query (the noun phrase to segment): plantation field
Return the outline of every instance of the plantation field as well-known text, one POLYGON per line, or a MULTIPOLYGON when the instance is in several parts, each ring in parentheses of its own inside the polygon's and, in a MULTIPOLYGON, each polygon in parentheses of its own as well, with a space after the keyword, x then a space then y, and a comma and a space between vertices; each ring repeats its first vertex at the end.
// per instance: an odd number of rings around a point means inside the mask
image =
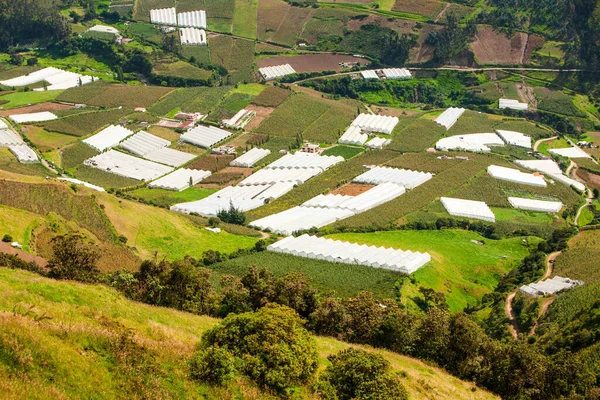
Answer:
MULTIPOLYGON (((173 110, 190 111, 194 111, 191 106, 186 106, 194 103, 199 108, 204 104, 200 104, 204 98, 208 98, 207 104, 212 101, 217 102, 221 96, 225 94, 227 90, 220 87, 209 88, 207 87, 195 87, 191 88, 182 88, 175 90, 150 107, 148 111, 156 115, 165 115, 170 114, 173 110)), ((212 109, 205 106, 197 111, 206 113, 212 109)))
MULTIPOLYGON (((235 0, 204 0, 204 6, 207 13, 208 22, 208 28, 213 31, 230 33, 232 29, 232 25, 236 7, 235 0)), ((194 0, 184 0, 190 3, 194 3, 194 0)))
POLYGON ((0 93, 0 102, 2 102, 3 109, 7 109, 21 107, 55 100, 64 91, 60 90, 54 91, 32 92, 15 92, 2 95, 0 93))
POLYGON ((364 150, 363 148, 343 145, 338 145, 325 150, 321 155, 328 156, 342 156, 346 160, 354 157, 363 152, 364 150))
POLYGON ((233 31, 232 33, 238 36, 246 37, 254 39, 256 38, 257 22, 258 0, 235 0, 235 10, 233 20, 233 31))
POLYGON ((0 238, 7 234, 12 236, 13 240, 22 244, 25 251, 30 251, 29 247, 32 231, 43 221, 43 217, 37 214, 15 208, 4 206, 0 206, 0 214, 3 218, 0 218, 0 238))
POLYGON ((432 146, 443 136, 446 130, 429 119, 423 118, 417 118, 414 122, 403 128, 397 126, 392 135, 392 142, 388 145, 388 149, 404 152, 418 152, 423 151, 432 146))
POLYGON ((539 87, 534 88, 534 93, 538 99, 538 109, 559 114, 583 117, 587 116, 574 105, 572 97, 566 94, 561 91, 551 90, 547 88, 539 87))
POLYGON ((121 200, 107 195, 98 196, 100 201, 105 207, 104 211, 118 232, 128 238, 128 244, 137 248, 139 255, 143 258, 151 258, 157 250, 160 258, 165 257, 170 260, 181 259, 187 255, 200 258, 204 251, 211 250, 230 253, 238 249, 250 248, 256 243, 256 238, 234 235, 224 232, 218 234, 198 228, 185 217, 166 210, 125 200, 121 200))
POLYGON ((259 39, 283 44, 289 46, 295 45, 305 23, 309 21, 313 11, 310 7, 300 8, 302 7, 294 7, 281 0, 262 0, 259 2, 257 22, 258 21, 257 35, 259 39))
POLYGON ((43 152, 62 147, 77 140, 75 137, 55 132, 50 132, 41 127, 35 126, 27 126, 27 131, 23 133, 30 141, 34 143, 39 150, 43 152))
POLYGON ((275 108, 282 104, 293 92, 290 90, 283 89, 278 87, 268 86, 264 91, 257 96, 252 100, 252 104, 263 107, 271 107, 275 108))
POLYGON ((556 258, 554 265, 554 275, 580 280, 588 284, 600 282, 600 263, 597 262, 600 258, 600 231, 596 230, 586 230, 581 232, 570 242, 570 248, 565 251, 556 258))
POLYGON ((211 62, 215 65, 221 66, 227 69, 229 73, 226 84, 233 84, 240 82, 251 82, 254 68, 254 42, 250 40, 232 38, 231 36, 222 35, 211 38, 210 43, 211 62))
MULTIPOLYGON (((347 233, 331 235, 330 238, 363 244, 389 247, 405 250, 428 252, 432 258, 432 264, 424 267, 412 274, 415 284, 406 279, 402 288, 401 301, 410 307, 414 307, 412 297, 419 296, 418 289, 421 285, 444 293, 451 312, 460 312, 469 304, 474 305, 478 303, 483 295, 492 291, 504 274, 517 265, 520 260, 528 254, 528 248, 522 244, 522 238, 518 237, 498 241, 486 239, 474 232, 458 230, 424 231, 413 231, 408 230, 368 233, 347 233), (475 244, 471 240, 484 241, 484 245, 475 244)), ((534 246, 540 240, 536 238, 530 238, 529 242, 534 246)))
POLYGON ((107 189, 113 188, 114 189, 124 188, 134 186, 141 184, 141 181, 136 180, 107 172, 99 169, 88 167, 84 165, 79 165, 74 174, 76 178, 107 189))
POLYGON ((220 123, 224 119, 233 117, 237 112, 249 105, 254 96, 254 95, 233 90, 223 98, 221 100, 213 111, 208 115, 208 120, 220 123))
POLYGON ((87 85, 66 90, 56 99, 60 101, 79 104, 85 104, 94 106, 112 108, 121 106, 126 108, 133 109, 139 107, 148 108, 162 97, 174 90, 173 88, 162 87, 158 86, 142 86, 120 85, 87 85))
POLYGON ((460 134, 477 133, 487 133, 494 132, 494 127, 500 123, 502 118, 501 116, 489 115, 469 110, 468 109, 448 131, 448 136, 460 134))
MULTIPOLYGON (((197 63, 203 64, 205 65, 210 64, 210 51, 209 46, 182 46, 182 52, 183 56, 189 60, 193 57, 197 63)), ((206 40, 210 40, 210 38, 206 40)))
POLYGON ((154 66, 152 72, 155 74, 190 79, 208 79, 214 74, 210 70, 199 68, 193 65, 183 61, 179 61, 172 63, 160 63, 154 66))
POLYGON ((216 189, 212 189, 192 187, 180 192, 171 191, 155 188, 142 188, 127 192, 127 195, 135 197, 143 201, 162 207, 168 207, 175 204, 200 200, 212 194, 218 190, 216 189))
POLYGON ((66 170, 73 168, 83 163, 83 161, 96 155, 99 154, 97 151, 86 144, 82 142, 78 141, 78 142, 62 150, 61 159, 61 167, 66 170))
POLYGON ((123 109, 115 109, 113 110, 88 112, 65 118, 41 123, 40 125, 48 131, 57 132, 80 137, 89 135, 109 125, 117 122, 129 114, 131 114, 131 110, 123 109))

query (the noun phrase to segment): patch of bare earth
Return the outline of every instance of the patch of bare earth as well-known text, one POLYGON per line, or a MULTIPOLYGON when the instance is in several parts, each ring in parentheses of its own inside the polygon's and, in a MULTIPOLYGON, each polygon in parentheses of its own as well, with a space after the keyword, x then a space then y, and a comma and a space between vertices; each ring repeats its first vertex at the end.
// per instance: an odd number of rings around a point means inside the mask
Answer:
POLYGON ((311 72, 331 70, 340 71, 342 68, 340 64, 342 62, 358 62, 365 65, 368 62, 364 59, 349 55, 333 54, 304 54, 306 55, 292 56, 281 56, 263 59, 258 62, 259 69, 260 68, 285 64, 290 64, 296 72, 311 72))
POLYGON ((408 117, 415 116, 421 112, 414 110, 407 110, 388 107, 383 107, 375 105, 371 105, 371 110, 375 113, 379 115, 397 117, 408 117))
POLYGON ((492 28, 488 26, 479 26, 478 32, 474 41, 471 45, 477 61, 482 64, 507 64, 512 65, 521 64, 527 41, 527 34, 520 32, 515 33, 511 38, 507 37, 506 34, 497 32, 492 28))
POLYGON ((253 170, 252 168, 227 167, 214 174, 203 180, 200 184, 196 185, 196 187, 207 188, 222 188, 234 185, 238 183, 244 179, 252 174, 253 170))
POLYGON ((246 125, 245 130, 247 131, 251 131, 257 128, 265 119, 269 117, 274 110, 274 108, 270 107, 266 107, 254 105, 255 104, 251 104, 247 106, 246 105, 245 109, 250 111, 254 111, 257 115, 246 125))
POLYGON ((545 42, 544 38, 538 35, 532 34, 534 35, 529 35, 529 39, 526 50, 525 50, 524 54, 523 63, 528 63, 531 59, 531 57, 534 51, 539 48, 543 46, 545 42))
POLYGON ((42 267, 46 267, 48 263, 44 258, 38 256, 32 255, 21 250, 14 248, 8 243, 0 242, 0 252, 3 253, 14 255, 18 257, 22 260, 28 263, 33 262, 42 267))
POLYGON ((576 179, 583 180, 587 186, 591 187, 592 189, 596 189, 600 190, 600 175, 595 174, 581 168, 577 168, 574 173, 576 179))
POLYGON ((333 190, 330 194, 336 194, 350 196, 356 196, 369 190, 376 185, 359 184, 355 183, 349 183, 333 190))
MULTIPOLYGON (((372 24, 376 24, 380 26, 386 27, 394 30, 400 34, 407 33, 415 33, 414 31, 417 23, 416 21, 397 19, 396 18, 392 19, 385 17, 377 15, 370 15, 366 18, 362 19, 351 19, 347 25, 349 30, 355 31, 360 29, 362 25, 372 24)), ((430 24, 423 24, 424 26, 430 24)))
POLYGON ((7 116, 17 114, 22 114, 42 112, 49 111, 57 111, 71 109, 75 107, 74 105, 62 104, 60 103, 47 102, 39 104, 7 110, 0 110, 0 116, 4 117, 7 116))

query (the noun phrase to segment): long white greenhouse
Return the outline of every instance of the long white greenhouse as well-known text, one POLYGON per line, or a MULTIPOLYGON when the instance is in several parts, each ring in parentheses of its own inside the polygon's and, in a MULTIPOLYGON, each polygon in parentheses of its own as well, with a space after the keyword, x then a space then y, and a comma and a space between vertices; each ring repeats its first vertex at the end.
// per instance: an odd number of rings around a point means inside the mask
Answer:
POLYGON ((183 12, 177 14, 177 21, 179 26, 182 27, 198 28, 207 29, 207 22, 206 11, 202 10, 196 10, 198 11, 183 12))
POLYGON ((385 116, 370 114, 359 114, 351 124, 351 126, 358 127, 365 131, 370 132, 376 132, 388 134, 391 134, 394 128, 399 121, 398 117, 385 116))
POLYGON ((374 137, 364 145, 372 149, 381 149, 391 143, 391 139, 387 139, 378 137, 374 137))
POLYGON ((476 152, 491 152, 490 146, 504 146, 504 141, 494 133, 476 133, 474 134, 469 134, 452 136, 443 138, 438 141, 435 146, 437 150, 444 151, 458 150, 476 152))
POLYGON ((531 137, 519 132, 503 130, 496 130, 496 132, 507 144, 525 148, 532 149, 532 141, 531 137))
POLYGON ((297 237, 289 236, 269 246, 266 250, 302 257, 354 265, 360 265, 391 270, 407 274, 412 273, 431 261, 430 255, 425 253, 406 251, 390 248, 363 245, 306 235, 297 237))
POLYGON ((8 146, 9 149, 14 155, 20 163, 35 163, 39 161, 37 154, 30 148, 24 144, 18 144, 16 145, 12 145, 8 146))
POLYGON ((529 185, 539 187, 546 187, 547 185, 545 180, 542 175, 537 175, 529 173, 525 173, 520 171, 516 169, 510 168, 494 165, 490 165, 487 170, 488 174, 493 177, 497 179, 503 180, 520 184, 529 185))
POLYGON ((259 68, 259 72, 265 80, 271 80, 283 77, 284 76, 296 73, 296 71, 292 68, 290 64, 284 64, 282 65, 259 68))
POLYGON ((25 144, 24 143, 24 142, 20 135, 9 129, 0 129, 0 147, 7 147, 13 145, 25 144))
POLYGON ((150 19, 151 23, 155 24, 177 26, 177 19, 176 10, 173 6, 172 8, 154 9, 150 10, 150 19))
POLYGON ((512 206, 517 209, 532 211, 552 213, 558 213, 563 206, 562 202, 558 201, 546 201, 526 198, 510 197, 509 196, 508 200, 512 206))
POLYGON ((293 154, 289 154, 289 153, 265 167, 273 169, 278 168, 292 169, 313 168, 319 168, 323 170, 327 169, 334 165, 344 161, 344 158, 340 156, 323 156, 299 151, 293 154))
POLYGON ((381 71, 386 78, 387 79, 410 79, 413 77, 412 76, 409 70, 405 68, 386 68, 381 70, 381 71))
POLYGON ((33 91, 58 90, 71 88, 87 84, 93 81, 93 77, 66 71, 52 67, 48 67, 28 74, 0 82, 1 85, 9 87, 15 87, 32 85, 39 82, 45 82, 49 83, 46 87, 36 88, 33 91))
POLYGON ((569 158, 591 158, 591 156, 584 151, 578 147, 568 147, 570 148, 566 148, 550 149, 549 151, 554 154, 569 158))
POLYGON ((64 181, 80 185, 99 192, 105 192, 105 189, 99 186, 91 184, 87 182, 78 179, 66 177, 59 177, 58 180, 64 181))
POLYGON ((338 140, 338 143, 342 144, 357 145, 363 145, 368 139, 368 135, 363 133, 360 127, 356 126, 350 126, 338 140))
POLYGON ((269 149, 253 148, 248 151, 237 158, 230 162, 230 165, 236 167, 250 168, 254 166, 257 162, 261 160, 267 156, 272 152, 269 149))
POLYGON ((558 276, 552 277, 554 278, 544 280, 539 282, 521 286, 519 290, 524 294, 536 297, 558 293, 558 292, 571 289, 577 286, 583 285, 584 282, 558 276))
POLYGON ((447 109, 435 119, 436 123, 444 127, 448 130, 455 124, 462 114, 466 111, 464 108, 459 108, 451 107, 447 109))
POLYGON ((226 119, 222 119, 222 123, 225 127, 233 129, 242 129, 256 116, 256 112, 251 110, 242 109, 236 113, 233 117, 226 119))
POLYGON ((241 181, 238 185, 258 185, 273 184, 279 182, 290 182, 294 184, 301 184, 313 177, 320 174, 323 171, 319 168, 287 169, 271 168, 263 168, 241 181))
POLYGON ((174 167, 178 167, 183 165, 187 163, 196 157, 196 155, 165 147, 164 147, 147 154, 146 154, 144 158, 156 162, 174 167))
POLYGON ((151 134, 145 131, 141 131, 136 133, 120 143, 120 147, 136 155, 144 157, 146 155, 162 148, 171 145, 170 141, 151 134))
POLYGON ((189 130, 181 136, 181 140, 196 146, 204 148, 210 148, 215 145, 224 140, 232 135, 232 133, 228 131, 212 126, 200 125, 190 130, 189 130))
POLYGON ((431 173, 386 167, 374 167, 357 177, 352 181, 359 183, 371 184, 390 183, 396 183, 408 189, 412 189, 422 184, 431 179, 433 175, 431 173))
POLYGON ((173 168, 160 164, 133 156, 114 150, 110 150, 106 152, 93 157, 84 161, 84 165, 95 168, 121 176, 143 181, 150 181, 173 171, 173 168))
POLYGON ((495 223, 495 216, 485 202, 476 201, 452 198, 445 197, 441 197, 442 204, 450 215, 472 219, 477 219, 495 223))
POLYGON ((379 77, 375 70, 364 70, 360 72, 363 79, 372 79, 376 80, 380 78, 379 77))
POLYGON ((87 144, 91 147, 101 152, 108 149, 116 146, 122 141, 135 133, 121 126, 111 125, 98 133, 82 141, 87 144))
POLYGON ((189 169, 181 168, 150 183, 147 187, 176 191, 182 191, 200 182, 207 177, 211 175, 211 172, 202 170, 189 169))
POLYGON ((203 29, 191 28, 180 28, 180 41, 182 45, 198 46, 202 46, 207 45, 207 38, 206 33, 203 29))
POLYGON ((541 172, 551 178, 569 186, 573 186, 580 191, 585 191, 585 185, 575 180, 564 175, 557 163, 552 160, 517 160, 514 162, 518 165, 530 170, 541 172))
POLYGON ((41 122, 54 120, 58 118, 56 115, 50 112, 37 112, 39 113, 16 114, 8 116, 13 121, 20 124, 36 122, 41 122))
POLYGON ((502 109, 508 108, 521 111, 525 111, 529 108, 527 103, 523 103, 516 100, 508 99, 501 99, 503 98, 499 99, 499 108, 502 109))

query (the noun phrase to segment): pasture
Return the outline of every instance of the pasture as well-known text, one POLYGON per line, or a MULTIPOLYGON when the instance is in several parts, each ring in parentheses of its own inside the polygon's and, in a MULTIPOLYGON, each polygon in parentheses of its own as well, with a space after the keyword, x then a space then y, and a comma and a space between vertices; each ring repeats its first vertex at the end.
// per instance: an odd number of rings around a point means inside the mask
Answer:
POLYGON ((6 94, 0 94, 0 102, 2 102, 2 109, 8 109, 15 108, 53 101, 64 91, 58 90, 54 91, 30 92, 10 92, 6 94))
POLYGON ((3 215, 0 219, 0 236, 8 235, 12 236, 13 240, 22 244, 25 251, 30 251, 29 245, 30 245, 31 234, 36 227, 42 223, 43 217, 37 214, 20 209, 4 206, 0 206, 0 215, 3 215))
POLYGON ((257 22, 258 0, 235 0, 235 9, 233 19, 233 29, 232 33, 239 36, 255 39, 257 30, 257 22))
POLYGON ((41 127, 31 125, 26 127, 27 131, 23 133, 41 152, 45 152, 54 149, 63 147, 77 140, 75 137, 55 132, 50 132, 41 127))

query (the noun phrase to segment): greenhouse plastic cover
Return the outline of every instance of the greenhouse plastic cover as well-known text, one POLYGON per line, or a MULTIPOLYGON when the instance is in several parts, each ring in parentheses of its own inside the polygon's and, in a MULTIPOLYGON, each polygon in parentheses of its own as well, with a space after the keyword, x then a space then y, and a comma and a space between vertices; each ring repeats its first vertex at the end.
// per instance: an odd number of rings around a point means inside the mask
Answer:
POLYGON ((4 122, 1 118, 0 121, 0 130, 4 130, 9 128, 5 121, 4 122))
POLYGON ((231 166, 248 168, 252 167, 259 161, 271 153, 269 149, 253 148, 248 151, 232 161, 230 163, 231 166))
POLYGON ((564 157, 573 158, 591 158, 591 156, 584 151, 578 147, 568 147, 570 148, 549 149, 550 152, 564 157))
POLYGON ((105 189, 99 186, 94 185, 87 182, 72 178, 64 177, 58 177, 59 180, 68 182, 81 185, 93 190, 101 192, 105 192, 105 189))
POLYGON ((240 182, 239 185, 256 185, 273 184, 277 182, 290 182, 294 184, 301 184, 324 171, 320 168, 287 169, 263 168, 249 176, 240 182))
POLYGON ((15 145, 24 144, 23 140, 18 134, 13 131, 9 129, 0 129, 0 147, 9 147, 7 146, 15 145))
POLYGON ((447 130, 451 128, 466 110, 463 108, 459 108, 451 107, 447 109, 435 119, 435 122, 442 126, 444 126, 447 130))
POLYGON ((176 10, 174 7, 172 8, 154 9, 150 10, 150 19, 151 23, 155 24, 168 25, 177 26, 177 21, 176 10))
POLYGON ((184 27, 201 28, 206 29, 207 25, 206 11, 202 10, 198 10, 196 11, 184 12, 177 15, 178 24, 180 27, 184 27))
POLYGON ((362 245, 336 240, 317 237, 304 234, 298 237, 289 236, 269 246, 267 250, 296 256, 348 264, 361 265, 392 270, 408 274, 412 273, 432 260, 428 253, 405 251, 390 248, 362 245))
POLYGON ((233 117, 226 119, 222 119, 222 124, 227 127, 229 127, 233 129, 237 129, 242 127, 241 125, 242 123, 246 124, 251 120, 245 117, 249 116, 255 112, 244 109, 240 109, 233 117))
POLYGON ((359 183, 370 184, 391 183, 395 183, 408 189, 412 189, 431 179, 433 175, 430 173, 401 169, 385 167, 374 167, 355 178, 353 181, 359 183))
POLYGON ((338 140, 339 144, 359 145, 363 145, 368 139, 368 135, 363 133, 360 127, 356 126, 350 126, 338 140))
POLYGON ((178 167, 185 164, 195 158, 196 158, 196 155, 165 147, 164 147, 145 155, 146 159, 171 166, 178 167))
POLYGON ((531 137, 519 132, 503 130, 496 130, 496 132, 507 144, 525 148, 532 148, 532 141, 531 137))
POLYGON ((203 29, 191 28, 180 28, 180 40, 182 45, 207 45, 207 40, 206 33, 203 29))
POLYGON ((473 134, 458 135, 442 138, 437 142, 435 147, 439 150, 443 151, 458 150, 477 152, 490 152, 490 146, 504 146, 504 141, 498 137, 495 133, 477 133, 473 134))
POLYGON ((228 131, 212 126, 200 125, 190 130, 189 130, 180 137, 182 141, 204 148, 209 148, 224 140, 232 135, 232 133, 228 131))
POLYGON ((133 134, 133 132, 121 126, 111 125, 100 132, 82 141, 87 144, 93 148, 101 152, 105 150, 116 146, 122 141, 133 134))
POLYGON ((84 165, 112 173, 118 175, 138 180, 149 181, 173 171, 174 168, 139 158, 114 150, 110 150, 106 152, 93 157, 84 161, 84 165))
POLYGON ((503 98, 499 99, 499 108, 502 109, 507 108, 524 111, 528 109, 528 105, 527 103, 523 103, 516 100, 508 99, 501 99, 503 98))
POLYGON ((200 182, 207 177, 211 175, 211 172, 202 170, 188 169, 182 168, 162 177, 159 179, 150 183, 147 187, 154 188, 158 188, 167 190, 180 191, 184 190, 200 182), (190 185, 190 177, 192 181, 192 185, 190 185))
POLYGON ((374 149, 381 149, 391 143, 391 139, 387 139, 383 138, 375 137, 365 144, 365 146, 374 149))
POLYGON ((495 222, 495 217, 493 213, 486 203, 478 201, 467 200, 445 197, 441 197, 441 201, 448 213, 454 216, 463 217, 473 219, 478 219, 490 222, 495 222))
POLYGON ((130 152, 139 156, 143 156, 157 150, 170 145, 172 142, 144 131, 140 131, 122 142, 121 142, 120 146, 130 152))
POLYGON ((526 173, 520 171, 516 169, 510 168, 494 165, 490 165, 487 170, 488 174, 497 179, 508 181, 516 183, 534 186, 539 187, 546 187, 547 185, 545 180, 543 176, 526 173))
POLYGON ((513 197, 509 197, 508 200, 513 207, 519 209, 525 210, 542 212, 555 213, 559 212, 563 205, 561 201, 546 201, 533 199, 513 197))
POLYGON ((375 70, 363 70, 365 71, 361 71, 361 76, 365 79, 379 79, 379 77, 376 72, 375 70))
POLYGON ((34 163, 39 161, 37 154, 30 148, 24 144, 19 144, 15 145, 11 145, 7 148, 13 153, 20 163, 34 163))
POLYGON ((66 71, 52 67, 49 67, 29 74, 3 81, 0 81, 0 84, 10 87, 23 86, 31 85, 39 82, 46 81, 49 85, 45 88, 35 88, 34 91, 57 90, 62 89, 66 89, 79 86, 79 84, 86 84, 92 82, 93 77, 66 71))
POLYGON ((394 128, 399 121, 398 117, 385 116, 370 114, 359 114, 351 124, 351 126, 359 127, 363 130, 370 132, 376 132, 388 134, 391 134, 394 128))
POLYGON ((9 118, 15 122, 20 124, 34 122, 40 122, 54 120, 58 118, 56 115, 50 112, 40 112, 36 113, 20 114, 10 115, 9 118))
POLYGON ((519 289, 522 293, 534 296, 539 296, 553 294, 561 291, 570 289, 577 286, 585 284, 584 282, 567 278, 564 278, 559 276, 555 276, 555 277, 538 282, 523 286, 519 289))
POLYGON ((412 76, 409 70, 405 68, 387 68, 381 70, 387 79, 408 79, 412 78, 412 76))
POLYGON ((270 80, 282 77, 286 75, 293 74, 296 72, 291 66, 290 64, 281 65, 268 67, 259 68, 259 73, 263 76, 265 80, 270 80))
POLYGON ((557 163, 552 160, 516 160, 515 163, 527 169, 537 171, 543 173, 560 182, 569 186, 573 186, 582 192, 585 191, 585 185, 579 182, 564 175, 557 163))
POLYGON ((336 164, 344 161, 344 158, 340 156, 324 156, 316 154, 307 153, 299 151, 293 154, 289 154, 289 153, 265 167, 273 169, 278 168, 294 169, 307 168, 318 168, 325 170, 336 164))

